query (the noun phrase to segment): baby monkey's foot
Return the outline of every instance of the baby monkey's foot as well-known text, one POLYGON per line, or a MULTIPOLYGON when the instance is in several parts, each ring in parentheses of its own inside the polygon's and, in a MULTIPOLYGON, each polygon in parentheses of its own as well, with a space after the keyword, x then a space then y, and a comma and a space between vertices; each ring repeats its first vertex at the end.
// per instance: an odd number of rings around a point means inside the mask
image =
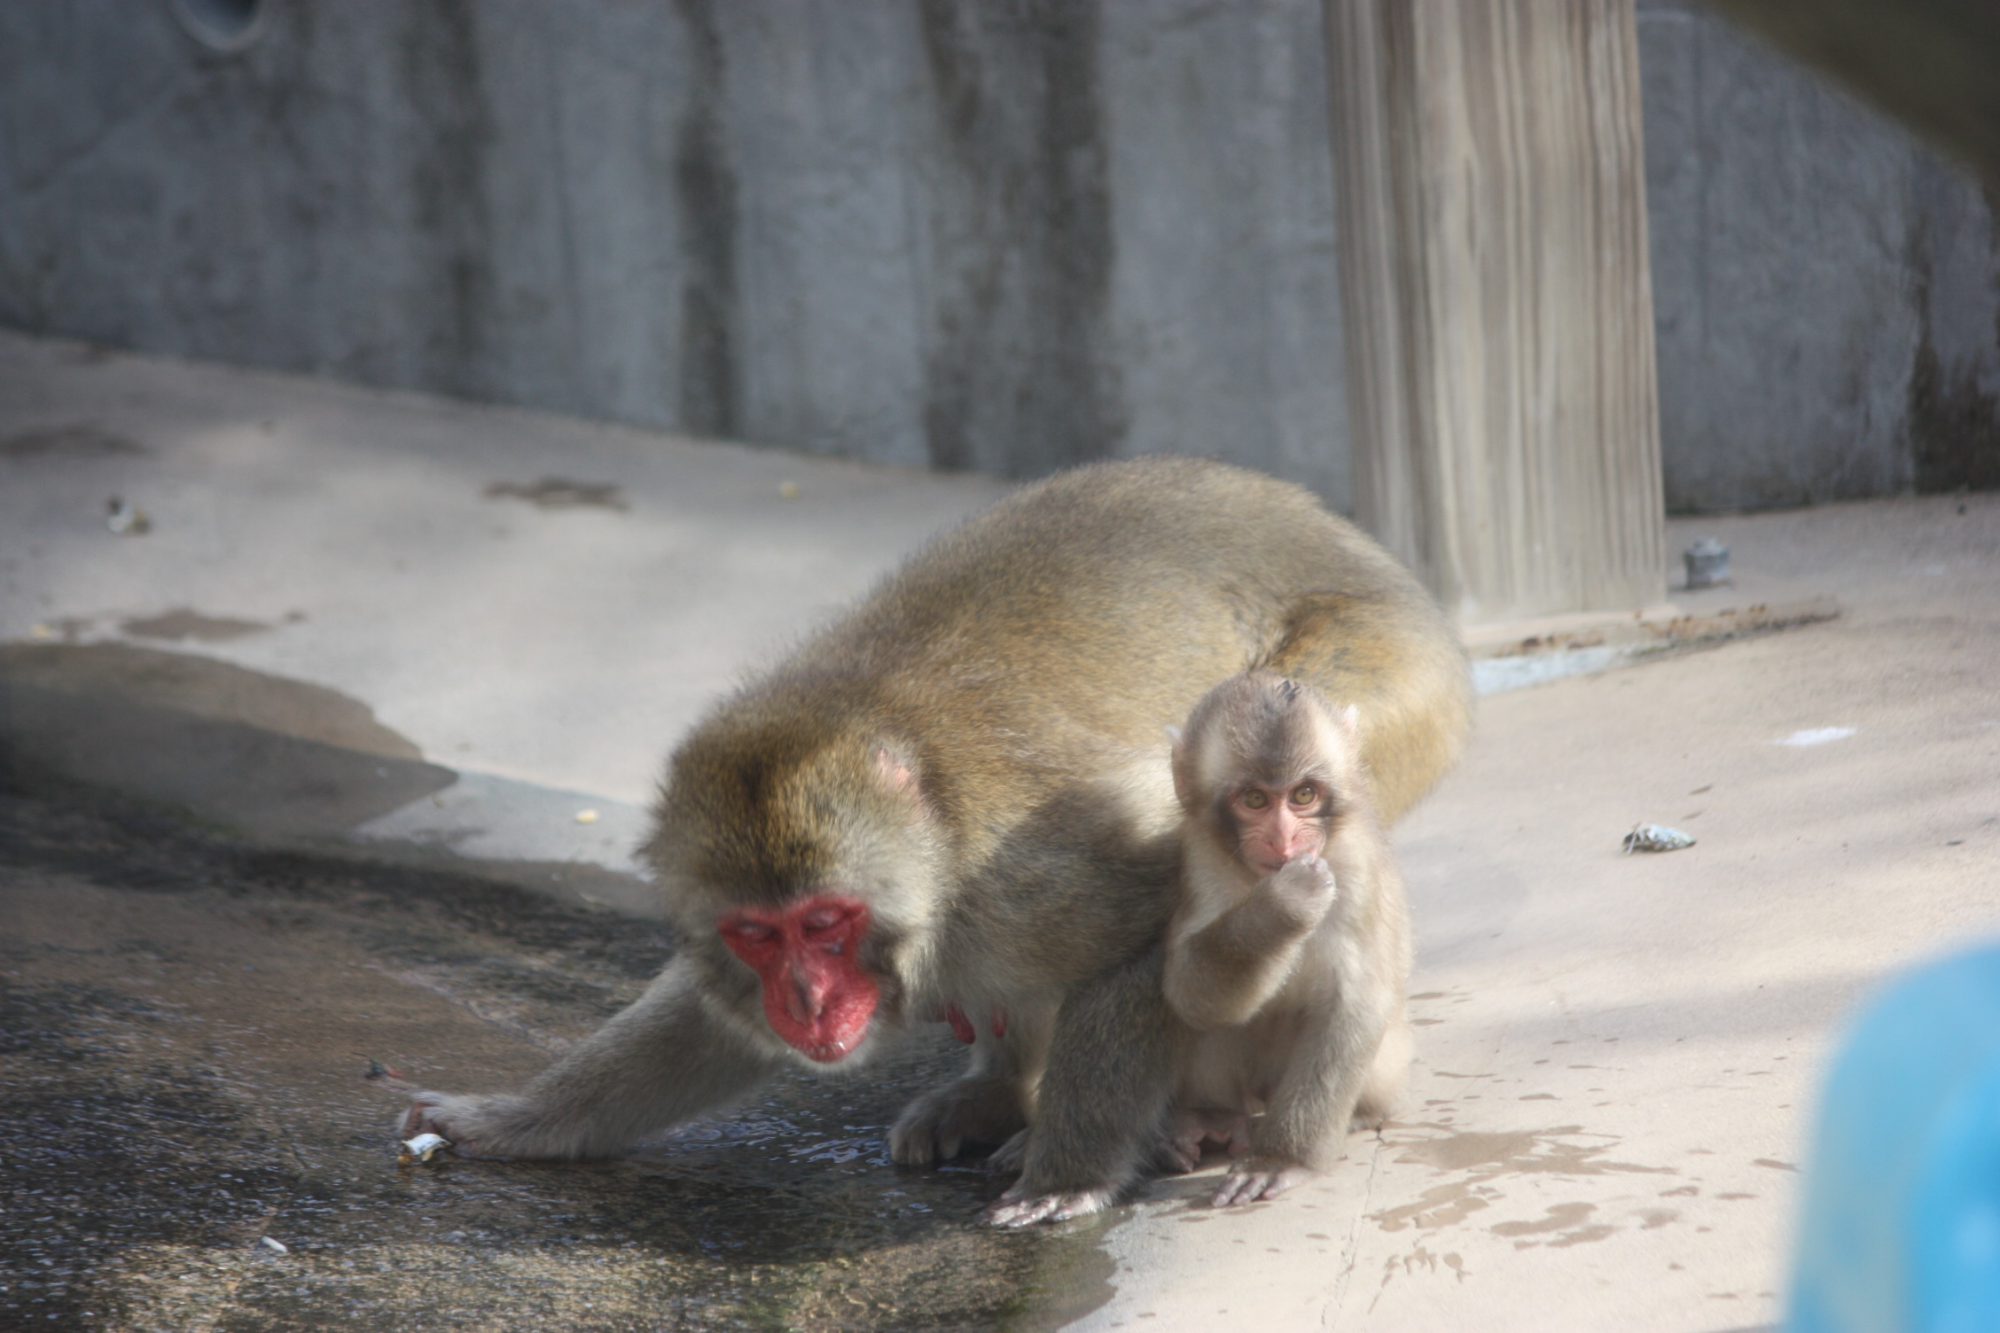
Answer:
POLYGON ((1273 1199, 1291 1187, 1311 1177, 1313 1173, 1304 1167, 1267 1158, 1254 1158, 1232 1166, 1213 1200, 1214 1206, 1221 1207, 1273 1199))

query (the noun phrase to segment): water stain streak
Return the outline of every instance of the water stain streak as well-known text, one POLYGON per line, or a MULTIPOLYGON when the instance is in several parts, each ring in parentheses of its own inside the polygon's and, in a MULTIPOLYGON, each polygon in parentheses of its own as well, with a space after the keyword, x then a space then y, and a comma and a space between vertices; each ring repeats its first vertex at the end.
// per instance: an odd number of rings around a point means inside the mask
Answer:
POLYGON ((522 500, 545 510, 558 510, 591 507, 623 512, 630 509, 620 487, 610 483, 590 483, 555 477, 545 477, 530 485, 513 482, 494 482, 485 487, 484 494, 489 499, 509 498, 522 500))

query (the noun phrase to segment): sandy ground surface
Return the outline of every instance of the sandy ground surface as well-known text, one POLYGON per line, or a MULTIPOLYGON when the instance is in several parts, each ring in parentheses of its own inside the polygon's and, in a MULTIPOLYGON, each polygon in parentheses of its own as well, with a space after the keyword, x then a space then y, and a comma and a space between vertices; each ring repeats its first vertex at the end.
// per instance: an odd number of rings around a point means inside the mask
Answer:
POLYGON ((1396 834, 1418 921, 1418 1061, 1404 1114, 1327 1178, 1269 1206, 1219 1213, 1200 1204, 1214 1175, 1159 1182, 1107 1217, 1015 1238, 969 1225, 993 1185, 977 1172, 896 1173, 880 1141, 896 1105, 950 1053, 916 1050, 879 1082, 789 1083, 738 1116, 611 1164, 397 1170, 385 1127, 397 1078, 466 1089, 517 1080, 631 994, 666 950, 628 856, 659 761, 679 731, 737 672, 864 588, 914 544, 1004 492, 1003 484, 826 462, 0 335, 0 1109, 11 1129, 0 1186, 35 1203, 0 1215, 0 1322, 227 1328, 371 1319, 392 1308, 447 1326, 691 1324, 1449 1329, 1738 1329, 1777 1321, 1816 1084, 1845 1015, 1888 972, 2000 928, 2000 502, 1974 495, 1672 524, 1673 549, 1708 534, 1731 545, 1736 585, 1673 599, 1692 614, 1833 596, 1836 621, 1485 699, 1467 762, 1396 834), (1671 855, 1620 857, 1619 836, 1640 819, 1685 828, 1698 843, 1671 855), (146 514, 142 536, 108 530, 111 497, 146 514))

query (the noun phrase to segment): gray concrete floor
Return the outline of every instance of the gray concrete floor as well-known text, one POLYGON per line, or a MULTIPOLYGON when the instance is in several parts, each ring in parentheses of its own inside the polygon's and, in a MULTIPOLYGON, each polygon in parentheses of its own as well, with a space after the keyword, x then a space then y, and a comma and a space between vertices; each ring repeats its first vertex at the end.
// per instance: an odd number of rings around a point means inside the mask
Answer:
POLYGON ((991 1185, 975 1171, 899 1174, 884 1161, 883 1126, 946 1053, 916 1050, 881 1083, 786 1084, 739 1116, 610 1165, 395 1168, 387 1127, 399 1080, 470 1089, 515 1081, 633 992, 665 948, 628 855, 657 766, 678 732, 737 672, 861 590, 921 538, 1004 493, 1001 483, 849 465, 0 335, 0 974, 5 1188, 39 1205, 0 1214, 0 1319, 170 1327, 304 1324, 395 1309, 435 1324, 860 1323, 1215 1327, 1728 1329, 1775 1320, 1815 1085, 1843 1018, 1886 972, 2000 927, 2000 503, 1987 496, 1898 501, 1672 525, 1673 547, 1712 532, 1732 546, 1737 586, 1675 598, 1690 614, 1835 596, 1836 621, 1486 699, 1466 764, 1396 834, 1418 921, 1419 1061, 1403 1116, 1328 1177, 1268 1207, 1218 1214, 1198 1204, 1205 1181, 1164 1181, 1104 1219, 1017 1239, 969 1227, 991 1185), (1669 856, 1620 857, 1619 836, 1639 819, 1679 825, 1700 841, 1669 856), (105 524, 111 496, 146 513, 147 532, 117 536, 105 524))

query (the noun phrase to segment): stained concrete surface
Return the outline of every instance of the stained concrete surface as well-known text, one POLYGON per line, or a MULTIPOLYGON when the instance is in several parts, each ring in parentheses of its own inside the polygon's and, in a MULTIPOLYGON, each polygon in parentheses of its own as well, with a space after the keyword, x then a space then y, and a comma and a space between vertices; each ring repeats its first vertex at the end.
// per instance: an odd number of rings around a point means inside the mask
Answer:
MULTIPOLYGON (((669 742, 758 655, 771 653, 868 587, 905 549, 1005 492, 1005 483, 774 454, 512 411, 474 411, 433 400, 117 354, 0 333, 0 639, 40 649, 117 644, 119 659, 14 674, 18 724, 74 751, 96 741, 27 714, 24 691, 68 688, 92 672, 104 678, 87 696, 209 727, 242 719, 275 736, 317 744, 363 715, 402 750, 461 775, 459 782, 393 821, 391 832, 487 857, 600 861, 622 869, 669 742), (199 642, 203 659, 168 679, 133 654, 194 648, 193 637, 161 638, 160 625, 260 625, 260 630, 199 642), (495 485, 543 494, 551 477, 575 488, 612 487, 628 506, 535 504, 495 485), (147 511, 153 526, 144 536, 116 537, 105 528, 105 502, 115 494, 147 511), (549 789, 577 794, 557 812, 526 816, 518 806, 549 789), (601 814, 594 825, 572 822, 587 807, 601 814)), ((89 771, 138 786, 138 770, 113 743, 89 771)), ((224 782, 234 769, 215 749, 189 744, 190 761, 224 782)), ((182 783, 177 795, 199 806, 206 781, 182 783)), ((334 814, 308 808, 295 817, 328 829, 334 814)), ((379 756, 386 742, 336 745, 379 756)))
POLYGON ((463 1162, 399 1171, 387 1127, 398 1098, 371 1061, 412 1082, 473 1090, 516 1082, 630 994, 666 951, 627 856, 658 759, 701 702, 929 533, 990 499, 996 484, 699 446, 629 431, 0 337, 1 944, 8 1197, 0 1238, 6 1312, 127 1326, 285 1326, 406 1309, 433 1324, 502 1327, 527 1314, 571 1326, 896 1324, 1722 1330, 1777 1319, 1814 1088, 1842 1018, 1884 973, 2000 926, 2000 503, 1988 496, 1893 501, 1672 526, 1673 547, 1712 533, 1731 545, 1737 585, 1672 598, 1693 614, 1835 596, 1839 618, 1744 643, 1485 699, 1466 763, 1396 834, 1418 924, 1418 1061, 1404 1113, 1327 1178, 1269 1206, 1220 1214, 1200 1204, 1210 1179, 1160 1181, 1104 1219, 1013 1239, 970 1228, 993 1184, 976 1172, 897 1173, 881 1143, 894 1108, 952 1057, 927 1046, 873 1081, 787 1082, 741 1113, 618 1162, 574 1168, 463 1162), (484 488, 553 477, 616 488, 628 507, 540 507, 484 488), (1665 856, 1619 856, 1619 837, 1639 819, 1687 828, 1697 845, 1665 856), (151 532, 119 538, 103 526, 109 493, 146 508, 151 532), (219 621, 266 628, 203 637, 219 621))

